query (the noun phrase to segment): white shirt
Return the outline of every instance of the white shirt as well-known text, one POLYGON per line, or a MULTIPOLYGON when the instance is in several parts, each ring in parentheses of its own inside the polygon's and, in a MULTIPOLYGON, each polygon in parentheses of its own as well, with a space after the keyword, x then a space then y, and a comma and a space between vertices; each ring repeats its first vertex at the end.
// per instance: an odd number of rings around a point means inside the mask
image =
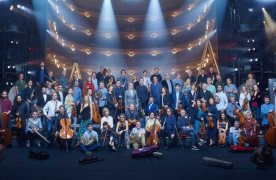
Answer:
POLYGON ((43 110, 43 114, 46 116, 55 117, 55 111, 59 109, 59 108, 62 104, 60 101, 56 100, 57 101, 52 100, 50 101, 48 101, 44 107, 43 110))
POLYGON ((179 108, 178 107, 179 97, 179 91, 176 91, 176 105, 175 109, 179 108))
POLYGON ((60 96, 60 99, 63 105, 64 100, 63 93, 62 92, 58 92, 60 96))
POLYGON ((223 110, 227 110, 226 109, 228 105, 228 100, 226 94, 221 91, 222 92, 218 92, 214 95, 216 95, 220 98, 220 102, 217 104, 216 105, 217 110, 220 111, 223 109, 223 110))
POLYGON ((144 83, 144 85, 148 87, 149 85, 150 87, 151 82, 149 77, 143 77, 144 83))
POLYGON ((47 100, 47 94, 43 94, 43 98, 46 103, 47 100))
POLYGON ((113 117, 109 116, 106 118, 105 116, 101 118, 101 124, 100 129, 103 129, 103 126, 104 122, 107 122, 110 127, 113 128, 114 124, 113 123, 113 117))

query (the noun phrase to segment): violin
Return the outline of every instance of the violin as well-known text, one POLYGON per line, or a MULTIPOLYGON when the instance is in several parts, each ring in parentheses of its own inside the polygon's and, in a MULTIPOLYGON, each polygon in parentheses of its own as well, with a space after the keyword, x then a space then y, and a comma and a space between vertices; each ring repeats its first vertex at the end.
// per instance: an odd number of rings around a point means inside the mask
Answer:
POLYGON ((219 141, 218 139, 219 144, 224 145, 226 141, 225 142, 226 137, 226 133, 225 132, 220 130, 219 135, 219 141))
POLYGON ((67 119, 63 118, 60 120, 60 124, 62 127, 59 133, 60 138, 63 139, 69 139, 73 138, 74 131, 70 128, 71 121, 69 120, 71 119, 65 118, 67 119))
POLYGON ((200 134, 204 136, 206 135, 206 129, 204 124, 204 120, 202 117, 202 121, 200 125, 200 134))
POLYGON ((213 128, 214 128, 214 121, 212 115, 208 115, 208 119, 207 117, 208 123, 208 127, 213 128))
POLYGON ((181 109, 183 108, 181 103, 179 101, 178 105, 177 110, 178 115, 180 115, 181 109))
POLYGON ((123 105, 123 101, 122 98, 119 98, 118 103, 118 108, 122 113, 123 108, 124 109, 123 105))
POLYGON ((75 105, 73 105, 72 108, 72 112, 71 113, 72 117, 77 117, 77 111, 75 105))
POLYGON ((21 119, 19 116, 15 118, 15 125, 17 129, 21 129, 22 128, 21 119))
POLYGON ((271 146, 276 146, 276 125, 275 116, 275 112, 271 112, 267 114, 267 118, 269 123, 269 128, 266 132, 265 135, 265 139, 268 145, 269 144, 271 146))
POLYGON ((160 132, 160 130, 161 130, 159 126, 156 126, 156 120, 157 120, 155 117, 154 123, 150 128, 149 130, 150 132, 149 138, 148 136, 146 143, 149 146, 158 145, 160 142, 160 138, 158 136, 158 132, 160 132))
POLYGON ((93 103, 92 106, 92 110, 93 114, 92 112, 92 118, 95 123, 100 124, 101 120, 101 116, 99 110, 99 108, 96 103, 93 103))
POLYGON ((234 110, 234 115, 236 115, 238 120, 239 120, 240 124, 240 127, 244 127, 243 126, 246 120, 244 116, 241 111, 237 108, 235 109, 234 110))

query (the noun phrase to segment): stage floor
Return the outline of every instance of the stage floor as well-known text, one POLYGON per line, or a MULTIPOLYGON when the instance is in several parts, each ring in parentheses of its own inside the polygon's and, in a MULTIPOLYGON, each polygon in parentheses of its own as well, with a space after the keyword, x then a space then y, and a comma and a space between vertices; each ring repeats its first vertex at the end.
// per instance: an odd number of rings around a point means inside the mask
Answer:
MULTIPOLYGON (((163 157, 159 159, 153 157, 138 159, 131 159, 130 150, 121 149, 119 152, 110 152, 105 149, 96 152, 97 156, 106 159, 103 161, 97 162, 86 165, 79 165, 78 160, 82 155, 78 150, 74 149, 67 152, 64 150, 60 150, 53 148, 49 149, 50 157, 48 160, 35 160, 29 158, 27 149, 23 147, 13 147, 5 150, 1 156, 0 167, 0 179, 49 179, 109 179, 126 179, 131 180, 135 179, 139 180, 168 179, 172 180, 179 179, 241 179, 242 176, 246 179, 274 179, 276 176, 276 167, 274 159, 274 165, 262 170, 258 169, 250 160, 251 153, 247 153, 237 154, 228 152, 228 148, 208 147, 203 147, 198 151, 192 151, 187 146, 184 150, 180 148, 174 148, 167 150, 162 149, 158 150, 163 153, 163 157), (202 157, 207 156, 233 162, 234 168, 228 169, 206 166, 202 164, 202 157)), ((274 149, 272 154, 276 155, 276 150, 274 149)))

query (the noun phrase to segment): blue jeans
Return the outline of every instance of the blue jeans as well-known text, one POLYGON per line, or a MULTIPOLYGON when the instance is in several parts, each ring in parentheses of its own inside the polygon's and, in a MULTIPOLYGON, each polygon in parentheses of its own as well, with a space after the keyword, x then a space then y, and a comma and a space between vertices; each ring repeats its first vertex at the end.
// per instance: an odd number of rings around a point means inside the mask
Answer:
POLYGON ((93 144, 86 146, 82 144, 80 145, 81 149, 85 152, 90 151, 92 151, 96 149, 101 146, 100 143, 95 143, 97 144, 93 144))
POLYGON ((49 120, 48 118, 47 125, 47 139, 50 140, 51 138, 51 134, 53 130, 53 127, 55 123, 55 118, 50 118, 49 120))
POLYGON ((195 130, 196 129, 191 128, 188 128, 180 130, 180 132, 178 133, 188 135, 192 138, 191 139, 192 146, 196 146, 195 145, 197 134, 195 130))
POLYGON ((261 124, 260 111, 260 109, 255 107, 252 107, 252 110, 251 108, 253 116, 255 116, 256 121, 260 124, 261 124))
POLYGON ((236 133, 229 133, 228 142, 230 145, 237 145, 238 143, 238 134, 236 133))

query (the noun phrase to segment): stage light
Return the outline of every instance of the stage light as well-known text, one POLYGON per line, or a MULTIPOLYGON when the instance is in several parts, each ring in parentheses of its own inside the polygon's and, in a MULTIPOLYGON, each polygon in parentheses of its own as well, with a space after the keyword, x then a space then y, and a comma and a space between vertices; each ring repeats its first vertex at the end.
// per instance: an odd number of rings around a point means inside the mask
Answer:
POLYGON ((263 6, 262 11, 265 11, 265 8, 263 6))
POLYGON ((254 61, 252 60, 254 59, 250 59, 250 62, 254 61))
POLYGON ((131 57, 135 56, 135 53, 132 51, 130 51, 127 53, 129 57, 131 57))
POLYGON ((175 54, 179 51, 175 48, 173 48, 171 52, 173 53, 171 54, 175 54))
POLYGON ((258 60, 258 58, 255 58, 256 63, 258 60))
POLYGON ((83 13, 83 14, 88 18, 91 16, 89 12, 87 12, 87 11, 83 13))
POLYGON ((255 48, 251 49, 254 51, 255 51, 255 48))
POLYGON ((14 6, 12 4, 10 7, 10 11, 13 11, 14 10, 14 6))
POLYGON ((132 17, 129 17, 128 16, 127 21, 131 23, 135 21, 136 20, 132 17))
POLYGON ((255 42, 255 39, 252 39, 252 42, 255 42))
POLYGON ((128 40, 129 38, 131 40, 135 38, 135 35, 133 34, 128 34, 127 38, 128 36, 128 40))
POLYGON ((238 70, 238 68, 236 68, 233 70, 237 72, 238 70))
POLYGON ((20 9, 21 7, 22 6, 18 4, 17 7, 18 8, 20 9))

